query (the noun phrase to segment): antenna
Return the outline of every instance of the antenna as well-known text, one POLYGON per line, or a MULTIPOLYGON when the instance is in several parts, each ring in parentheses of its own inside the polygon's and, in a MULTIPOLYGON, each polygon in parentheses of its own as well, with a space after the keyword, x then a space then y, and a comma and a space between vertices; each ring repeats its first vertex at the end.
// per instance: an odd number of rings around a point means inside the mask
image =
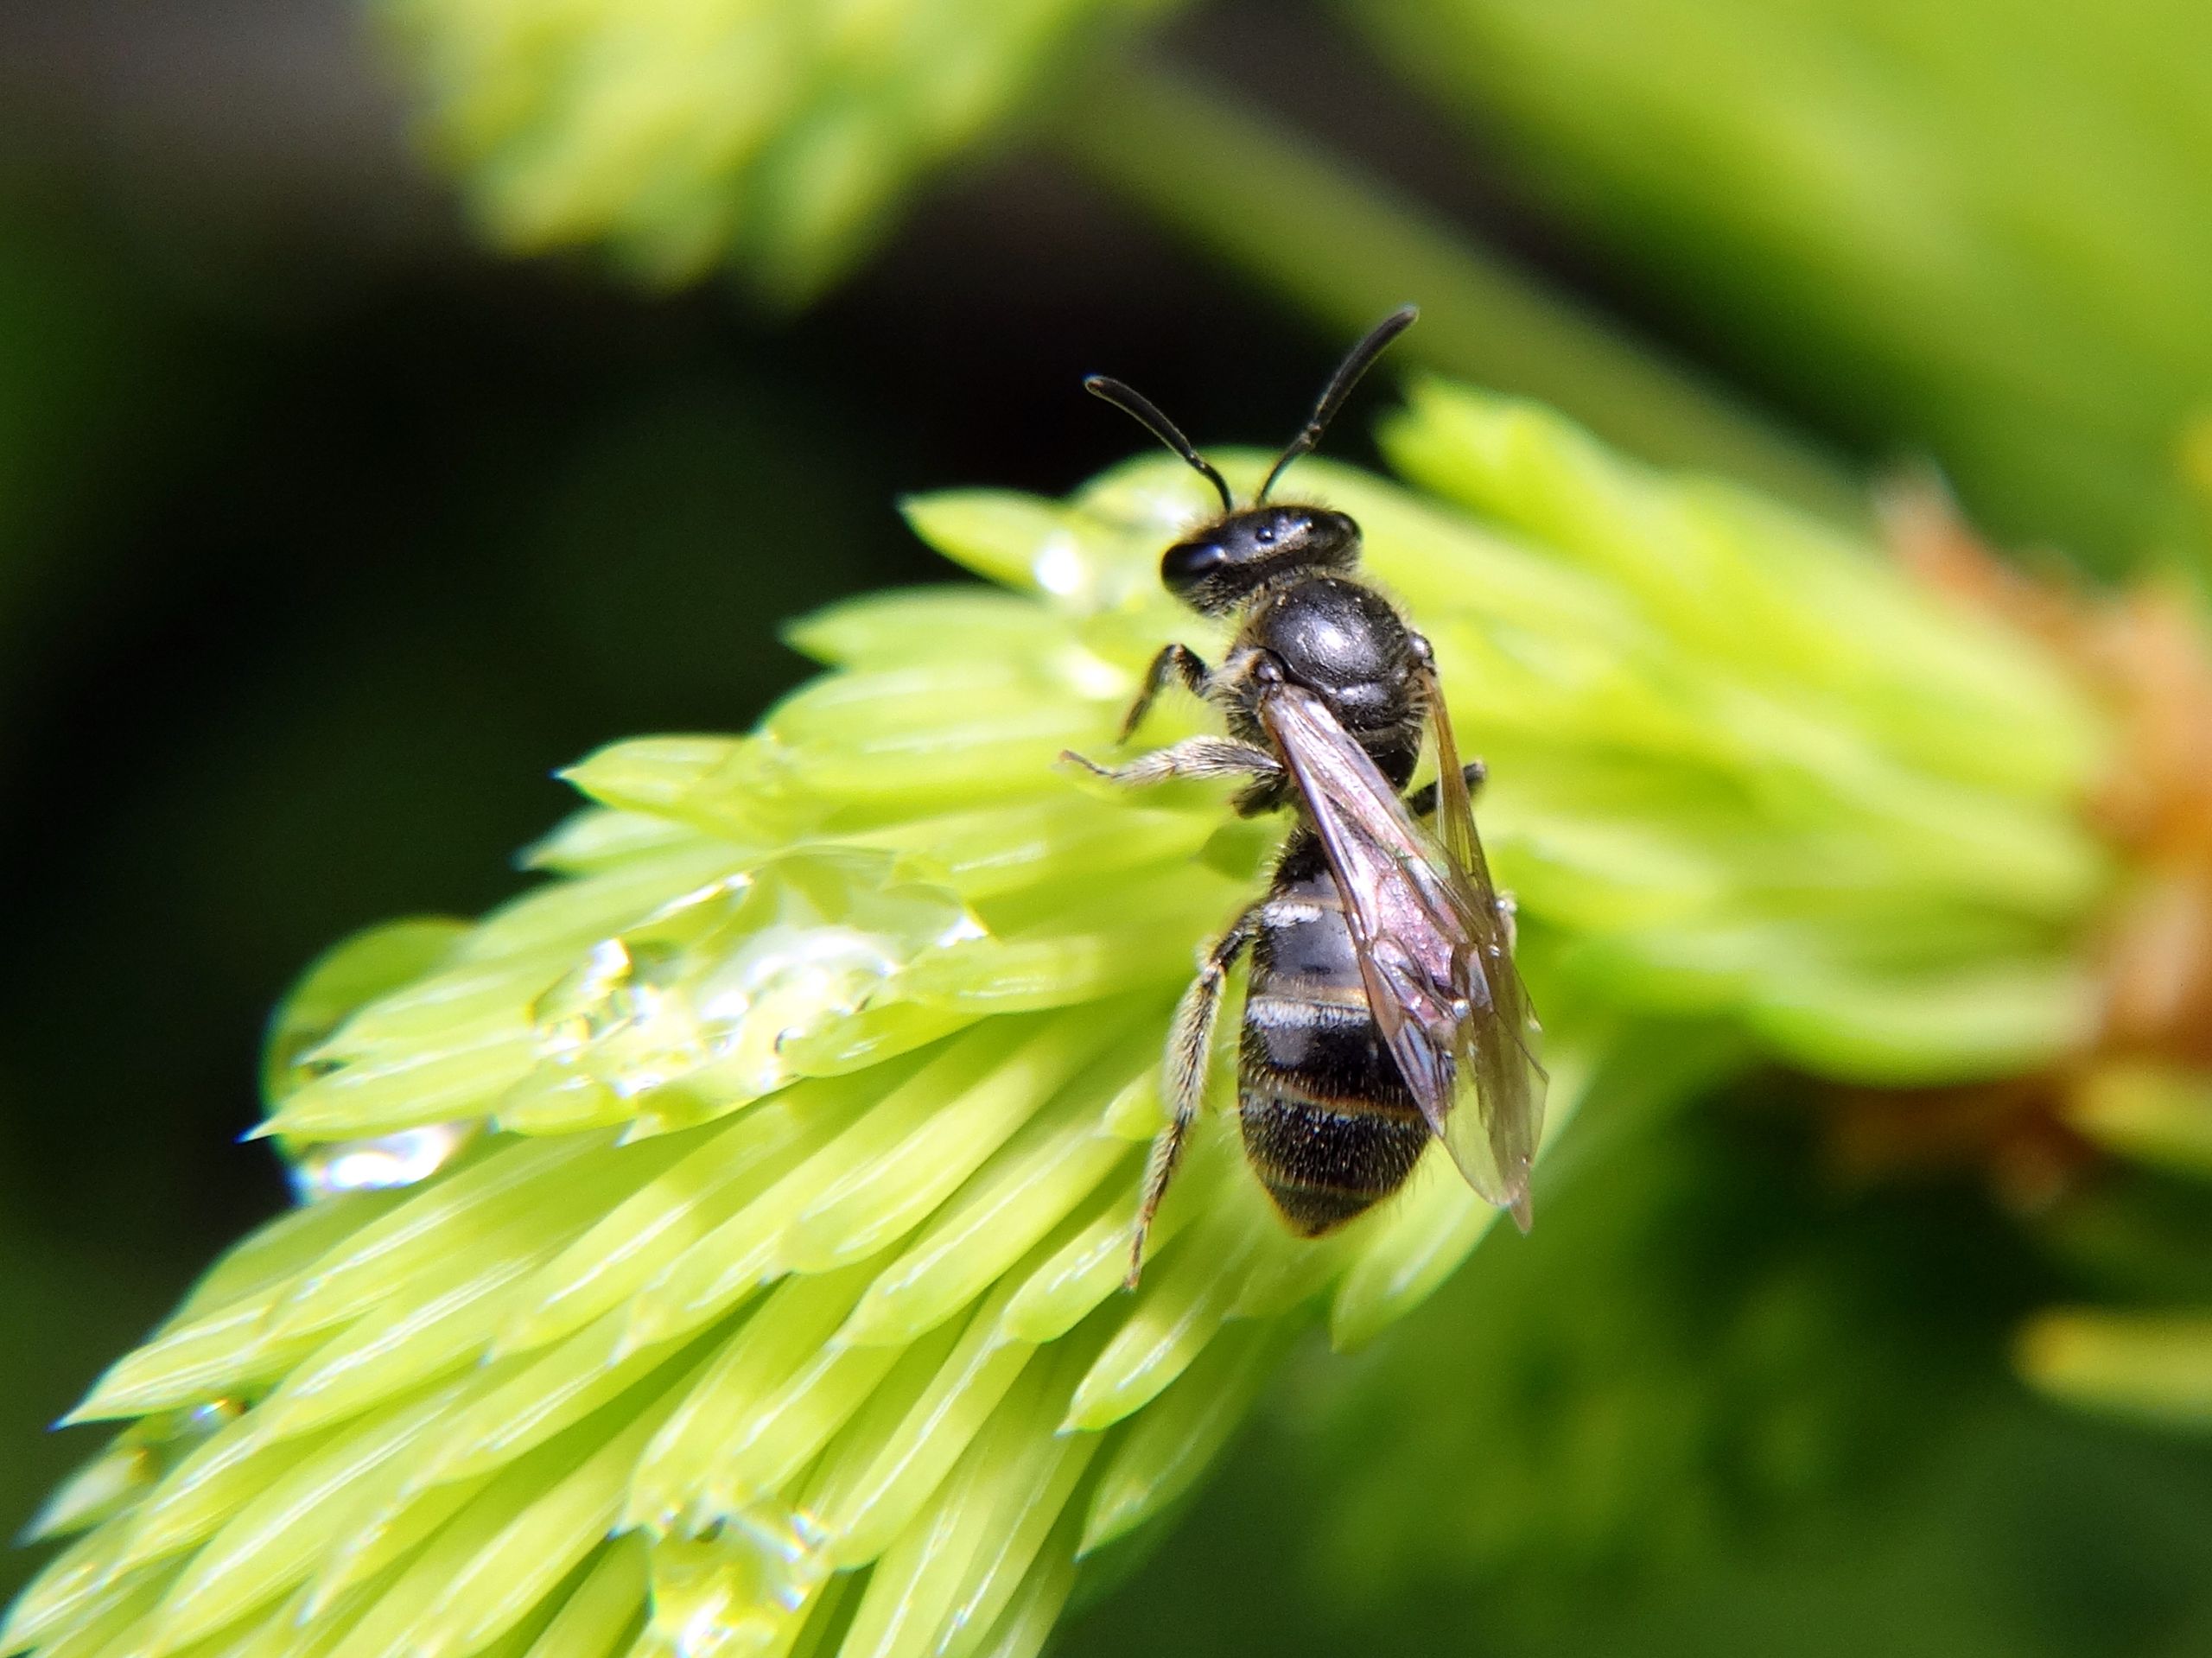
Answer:
POLYGON ((1296 459, 1315 448, 1327 426, 1366 371, 1397 335, 1412 325, 1419 314, 1417 307, 1409 304, 1398 308, 1373 328, 1348 354, 1329 381, 1302 430, 1284 450, 1255 498, 1255 505, 1265 501, 1281 473, 1296 459))
POLYGON ((1235 502, 1230 486, 1219 472, 1196 450, 1185 435, 1148 400, 1126 384, 1106 376, 1090 375, 1084 380, 1084 388, 1093 395, 1117 407, 1145 426, 1155 437, 1210 480, 1219 493, 1224 511, 1235 511, 1235 502))

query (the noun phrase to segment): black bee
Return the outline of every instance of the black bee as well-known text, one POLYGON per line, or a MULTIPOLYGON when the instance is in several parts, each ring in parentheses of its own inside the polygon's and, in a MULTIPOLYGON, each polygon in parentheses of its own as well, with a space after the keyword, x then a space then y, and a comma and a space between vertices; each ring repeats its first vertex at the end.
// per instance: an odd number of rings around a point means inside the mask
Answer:
POLYGON ((1126 742, 1171 677, 1222 708, 1230 736, 1194 738, 1112 769, 1068 756, 1112 781, 1138 786, 1176 778, 1250 778, 1235 804, 1248 816, 1292 805, 1299 817, 1279 856, 1269 892, 1208 946, 1175 1017, 1164 1073, 1170 1121, 1154 1145, 1133 1242, 1128 1283, 1137 1283, 1147 1233, 1202 1102, 1207 1058, 1226 975, 1247 948, 1253 956, 1241 1038, 1239 1115, 1247 1156, 1283 1218, 1300 1236, 1320 1236, 1359 1215, 1405 1184, 1432 1136, 1440 1139, 1474 1190, 1529 1226, 1530 1166, 1541 1132, 1545 1076, 1528 1046, 1536 1027, 1512 959, 1512 905, 1495 893, 1475 830, 1470 798, 1483 768, 1460 764, 1428 645, 1377 592, 1355 578, 1361 530, 1345 513, 1268 499, 1286 467, 1311 449, 1366 368, 1418 314, 1408 306, 1388 317, 1351 352, 1249 505, 1238 506, 1224 478, 1148 400, 1116 380, 1091 376, 1085 388, 1134 416, 1215 486, 1224 511, 1165 551, 1160 569, 1166 588, 1204 615, 1242 614, 1241 626, 1218 670, 1177 643, 1159 651, 1122 725, 1126 742), (1440 779, 1407 797, 1426 726, 1433 727, 1440 779))

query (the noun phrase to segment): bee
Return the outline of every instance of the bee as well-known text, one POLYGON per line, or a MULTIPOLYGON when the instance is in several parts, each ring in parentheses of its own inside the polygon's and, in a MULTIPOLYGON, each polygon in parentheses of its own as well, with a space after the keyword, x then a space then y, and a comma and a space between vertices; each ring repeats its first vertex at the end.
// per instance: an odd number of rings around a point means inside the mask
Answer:
POLYGON ((1128 1285, 1138 1283, 1147 1233, 1202 1105, 1207 1064, 1227 977, 1241 956, 1252 956, 1239 1045, 1238 1117, 1246 1157, 1289 1229, 1307 1239, 1332 1232, 1402 1188, 1432 1139, 1440 1139, 1473 1190, 1529 1228, 1530 1168, 1541 1133, 1546 1076, 1531 1051, 1537 1027, 1514 962, 1513 905, 1493 888, 1471 810, 1484 768, 1461 765, 1430 645, 1381 594, 1356 577, 1362 532, 1352 518, 1325 507, 1268 499, 1289 464, 1311 450, 1366 369, 1418 314, 1410 305, 1386 318, 1351 351, 1249 505, 1239 506, 1225 479, 1150 402, 1117 380, 1090 376, 1085 389, 1129 414, 1213 485, 1224 511, 1165 550, 1160 572, 1166 589, 1204 616, 1236 616, 1239 627, 1218 669, 1179 644, 1166 645, 1153 660, 1120 731, 1126 744, 1171 680, 1220 708, 1230 735, 1195 737, 1111 768, 1066 756, 1112 783, 1139 787, 1176 778, 1247 778, 1234 808, 1249 816, 1290 807, 1296 815, 1265 894, 1201 950, 1198 974, 1176 1009, 1163 1069, 1169 1120, 1153 1147, 1131 1248, 1128 1285), (1408 796, 1426 731, 1433 733, 1439 779, 1408 796))

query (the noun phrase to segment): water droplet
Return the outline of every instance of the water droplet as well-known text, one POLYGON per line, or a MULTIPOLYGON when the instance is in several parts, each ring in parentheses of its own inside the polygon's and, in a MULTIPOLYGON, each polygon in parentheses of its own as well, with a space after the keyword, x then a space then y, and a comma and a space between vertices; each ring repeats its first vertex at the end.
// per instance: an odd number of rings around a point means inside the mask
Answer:
POLYGON ((983 936, 983 930, 950 891, 895 879, 889 854, 842 849, 796 853, 683 894, 620 935, 601 942, 575 969, 542 995, 533 1009, 542 1064, 578 1070, 626 1099, 680 1082, 724 1107, 774 1090, 798 1075, 786 1055, 792 1043, 868 1006, 885 984, 921 952, 983 936))
POLYGON ((634 962, 621 938, 607 938, 593 947, 581 964, 538 999, 532 1010, 543 1054, 564 1060, 583 1051, 594 1039, 636 1013, 630 994, 633 989, 634 962))
POLYGON ((348 1192, 395 1189, 420 1183, 451 1163, 479 1134, 482 1124, 472 1120, 428 1125, 375 1137, 308 1144, 289 1153, 288 1173, 296 1203, 307 1204, 348 1192))
POLYGON ((652 1553, 652 1606, 655 1629, 680 1658, 737 1658, 741 1655, 782 1649, 803 1621, 830 1568, 781 1509, 758 1509, 729 1517, 701 1535, 659 1539, 652 1553))

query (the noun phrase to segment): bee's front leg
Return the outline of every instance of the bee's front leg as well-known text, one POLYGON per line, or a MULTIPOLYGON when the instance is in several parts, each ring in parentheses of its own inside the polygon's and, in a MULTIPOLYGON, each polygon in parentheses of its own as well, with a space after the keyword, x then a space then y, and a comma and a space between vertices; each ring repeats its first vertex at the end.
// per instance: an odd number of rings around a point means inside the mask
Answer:
POLYGON ((1106 767, 1068 750, 1061 757, 1103 778, 1125 786, 1147 786, 1176 779, 1210 779, 1229 778, 1255 778, 1264 781, 1281 777, 1283 768, 1275 757, 1256 746, 1222 737, 1194 737, 1141 756, 1120 766, 1106 767))
POLYGON ((1172 675, 1177 677, 1195 696, 1203 698, 1208 695, 1212 674, 1202 658, 1179 642, 1166 645, 1155 656, 1147 669, 1141 689, 1126 714, 1116 740, 1125 745, 1134 734, 1172 675))

